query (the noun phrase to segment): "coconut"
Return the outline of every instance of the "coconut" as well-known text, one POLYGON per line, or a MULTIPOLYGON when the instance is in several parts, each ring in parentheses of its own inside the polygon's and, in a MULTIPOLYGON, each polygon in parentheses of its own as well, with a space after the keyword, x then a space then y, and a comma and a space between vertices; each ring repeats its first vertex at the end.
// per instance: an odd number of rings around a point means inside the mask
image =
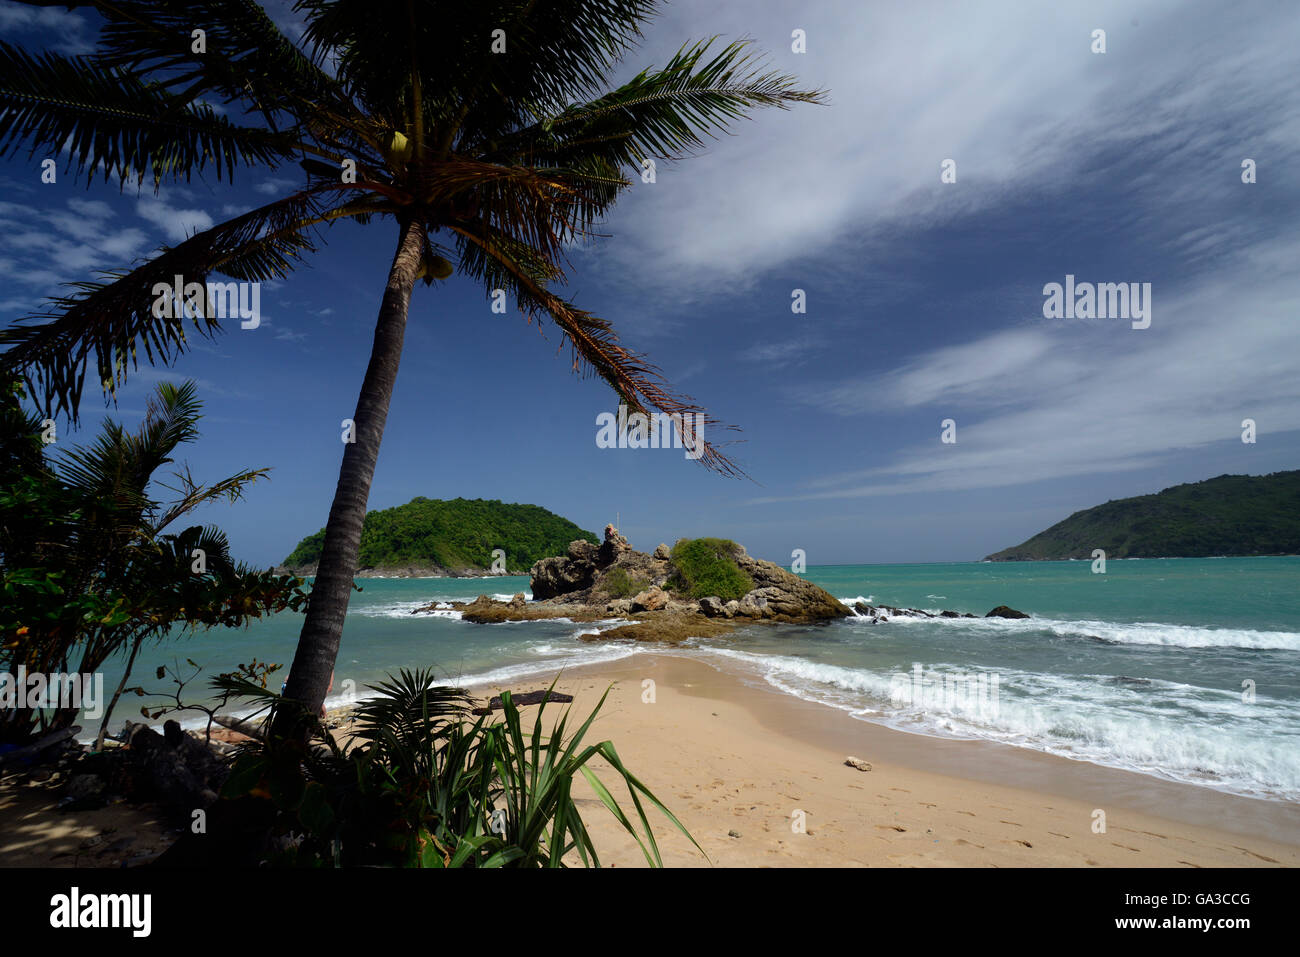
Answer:
POLYGON ((416 279, 423 279, 426 285, 430 285, 434 279, 446 280, 454 273, 454 265, 442 256, 435 255, 422 259, 416 275, 416 279))
POLYGON ((412 157, 412 146, 404 133, 396 131, 391 134, 387 144, 389 158, 395 161, 406 162, 412 157))
POLYGON ((443 257, 435 255, 429 262, 427 272, 434 278, 440 280, 446 280, 454 273, 454 266, 450 261, 443 257))

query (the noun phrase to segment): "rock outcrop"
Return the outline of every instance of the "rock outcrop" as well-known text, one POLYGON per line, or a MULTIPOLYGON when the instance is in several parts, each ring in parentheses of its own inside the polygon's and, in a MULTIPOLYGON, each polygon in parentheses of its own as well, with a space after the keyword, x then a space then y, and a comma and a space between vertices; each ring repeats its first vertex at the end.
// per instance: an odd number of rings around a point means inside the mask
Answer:
POLYGON ((568 545, 567 555, 541 559, 533 565, 530 571, 533 600, 545 600, 561 595, 583 591, 590 588, 596 572, 599 547, 585 540, 575 540, 568 545))
POLYGON ((872 605, 859 601, 853 605, 853 610, 860 617, 870 618, 873 623, 877 621, 888 621, 890 617, 955 618, 977 618, 975 614, 945 610, 935 613, 915 608, 902 608, 885 605, 872 605))
MULTIPOLYGON (((416 614, 454 609, 468 622, 487 623, 563 618, 582 623, 622 618, 628 623, 581 637, 585 640, 627 639, 674 642, 724 633, 744 626, 761 623, 815 623, 855 616, 869 618, 872 623, 889 621, 890 617, 975 618, 974 614, 946 610, 939 612, 857 602, 851 610, 823 589, 773 563, 750 557, 742 546, 708 539, 710 546, 721 549, 714 557, 734 562, 735 568, 753 584, 742 596, 726 598, 716 595, 691 598, 681 570, 674 565, 672 549, 662 543, 650 554, 637 551, 611 526, 606 527, 602 545, 580 540, 570 543, 566 555, 539 560, 531 568, 533 602, 524 602, 519 594, 506 603, 483 595, 470 603, 435 603, 417 610, 416 614)), ((985 617, 1028 618, 1026 614, 1000 605, 985 617)))
POLYGON ((752 558, 738 545, 739 553, 735 557, 738 567, 753 580, 756 587, 740 599, 738 614, 748 617, 768 617, 818 621, 846 617, 851 614, 839 600, 818 586, 773 563, 752 558))
POLYGON ((1023 612, 1008 607, 1004 605, 1000 605, 988 612, 984 617, 997 617, 1009 619, 1029 619, 1031 616, 1023 612))
POLYGON ((741 598, 725 601, 718 596, 705 596, 697 600, 677 590, 678 569, 673 565, 670 548, 662 544, 651 555, 637 551, 611 526, 606 526, 604 543, 597 547, 585 542, 573 542, 566 557, 543 559, 532 567, 532 590, 534 599, 597 604, 603 600, 604 607, 629 596, 617 592, 635 588, 630 607, 632 613, 663 611, 675 604, 678 611, 714 618, 734 618, 802 622, 830 620, 852 614, 836 598, 818 586, 773 563, 750 557, 742 546, 735 545, 730 557, 755 586, 741 598))
POLYGON ((45 772, 44 779, 66 777, 59 808, 65 811, 94 810, 121 800, 156 804, 171 817, 189 824, 195 809, 212 807, 230 770, 221 743, 206 744, 192 733, 186 733, 174 719, 164 724, 162 733, 142 723, 126 722, 122 736, 123 744, 94 753, 80 746, 60 761, 60 768, 54 773, 45 772))
MULTIPOLYGON (((636 551, 615 528, 607 525, 602 545, 580 540, 570 543, 566 555, 539 560, 531 568, 532 603, 498 602, 484 596, 463 605, 452 603, 465 620, 484 623, 564 617, 583 623, 617 616, 631 619, 628 624, 587 637, 599 640, 622 638, 673 641, 716 634, 755 622, 812 623, 852 616, 852 612, 825 590, 777 565, 750 557, 742 546, 732 544, 730 558, 754 586, 741 597, 691 596, 666 544, 659 545, 652 554, 636 551)), ((435 610, 432 605, 415 613, 435 610)))
POLYGON ((632 598, 630 608, 631 612, 650 611, 662 611, 667 607, 669 600, 668 594, 659 585, 655 585, 639 593, 632 598))

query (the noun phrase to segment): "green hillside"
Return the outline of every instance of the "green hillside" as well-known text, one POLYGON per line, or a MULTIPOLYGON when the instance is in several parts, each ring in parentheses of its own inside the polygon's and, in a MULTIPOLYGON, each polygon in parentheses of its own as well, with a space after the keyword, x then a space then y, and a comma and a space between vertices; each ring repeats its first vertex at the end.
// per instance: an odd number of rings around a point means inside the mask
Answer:
MULTIPOLYGON (((419 496, 403 506, 368 512, 363 523, 360 551, 360 568, 403 565, 433 566, 452 571, 487 569, 492 565, 492 549, 500 548, 505 551, 507 571, 524 572, 539 558, 563 554, 571 541, 579 538, 597 542, 597 536, 539 506, 478 499, 432 500, 419 496)), ((296 570, 314 564, 319 558, 324 538, 324 529, 302 540, 283 564, 296 570)))
POLYGON ((1159 493, 1111 501, 1076 513, 1018 546, 989 555, 987 561, 1090 559, 1094 549, 1104 549, 1108 558, 1201 557, 1300 554, 1300 470, 1260 476, 1228 475, 1165 489, 1159 493))

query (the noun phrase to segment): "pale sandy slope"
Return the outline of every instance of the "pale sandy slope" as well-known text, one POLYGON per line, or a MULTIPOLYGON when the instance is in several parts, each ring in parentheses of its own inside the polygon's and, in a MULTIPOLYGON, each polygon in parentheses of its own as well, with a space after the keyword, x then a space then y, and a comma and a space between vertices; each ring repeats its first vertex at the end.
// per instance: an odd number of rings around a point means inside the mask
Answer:
MULTIPOLYGON (((1300 807, 1240 797, 993 744, 949 741, 891 731, 824 706, 803 702, 686 658, 645 653, 616 663, 562 674, 557 688, 576 695, 574 716, 585 717, 605 687, 615 685, 588 740, 612 739, 624 761, 683 821, 716 866, 1294 866, 1300 862, 1300 807), (873 764, 867 773, 843 765, 850 753, 873 764), (655 680, 655 703, 643 703, 643 680, 655 680), (1093 833, 1094 810, 1106 812, 1106 833, 1093 833), (794 833, 795 811, 804 811, 807 833, 794 833)), ((603 863, 631 867, 645 862, 634 844, 582 783, 582 805, 603 863)), ((654 812, 666 864, 702 867, 709 862, 654 812)), ((543 688, 547 680, 514 683, 515 691, 543 688)), ((617 795, 626 795, 606 771, 600 775, 617 795)))
MULTIPOLYGON (((1246 798, 993 744, 953 741, 895 732, 783 694, 689 658, 650 652, 597 668, 575 669, 561 675, 557 688, 575 695, 575 727, 611 683, 615 685, 587 741, 612 740, 625 762, 678 815, 718 866, 1295 866, 1300 863, 1300 806, 1246 798), (843 766, 850 753, 873 764, 868 773, 843 766), (642 703, 644 680, 655 681, 655 703, 642 703), (1094 811, 1106 813, 1106 833, 1093 833, 1094 811), (806 833, 794 832, 795 811, 804 811, 806 833)), ((160 851, 170 842, 152 809, 121 805, 90 812, 61 813, 54 808, 58 791, 7 782, 0 790, 0 866, 48 865, 113 866, 160 851)), ((603 864, 643 866, 642 854, 581 780, 576 788, 603 864)), ((707 866, 708 861, 652 809, 665 862, 671 866, 707 866)), ((595 766, 630 811, 625 793, 598 759, 595 766)), ((510 685, 514 691, 543 689, 550 679, 532 679, 510 685)), ((527 728, 537 708, 524 708, 527 728)))

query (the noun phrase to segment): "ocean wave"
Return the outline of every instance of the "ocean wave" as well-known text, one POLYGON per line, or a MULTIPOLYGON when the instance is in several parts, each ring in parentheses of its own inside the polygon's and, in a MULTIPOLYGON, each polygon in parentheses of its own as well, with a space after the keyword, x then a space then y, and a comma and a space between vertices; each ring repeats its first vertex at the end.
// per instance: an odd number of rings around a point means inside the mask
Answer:
POLYGON ((1098 639, 1106 643, 1152 645, 1193 648, 1237 648, 1257 650, 1300 650, 1300 633, 1294 632, 1205 627, 1151 622, 1123 623, 1095 621, 1052 621, 1046 627, 1059 637, 1098 639))
MULTIPOLYGON (((890 617, 890 624, 931 623, 989 633, 1006 633, 1013 634, 1045 631, 1058 638, 1089 640, 1118 645, 1128 644, 1194 648, 1239 648, 1255 650, 1300 650, 1300 632, 1223 628, 1155 622, 1118 622, 1080 619, 1068 620, 1033 617, 1025 619, 979 618, 930 618, 898 615, 890 617)), ((935 610, 923 609, 936 615, 935 610)))
POLYGON ((895 690, 917 688, 912 672, 882 672, 823 663, 786 655, 763 655, 723 648, 706 648, 705 653, 731 660, 778 691, 843 710, 855 717, 913 733, 991 741, 1240 794, 1292 801, 1300 800, 1300 734, 1291 718, 1293 702, 1258 698, 1247 706, 1236 692, 1153 679, 1134 679, 1111 675, 1053 675, 1002 668, 985 675, 982 697, 968 680, 972 669, 941 663, 923 667, 922 678, 934 683, 914 696, 895 697, 895 690), (943 682, 967 677, 966 691, 945 695, 943 682))
POLYGON ((472 688, 503 683, 539 675, 552 675, 558 668, 569 669, 616 661, 649 651, 644 645, 620 644, 582 646, 576 649, 568 645, 555 649, 559 654, 541 661, 512 664, 462 676, 457 683, 464 687, 472 688))
POLYGON ((349 609, 349 615, 356 615, 362 617, 399 619, 426 618, 432 617, 458 620, 462 617, 461 612, 452 609, 447 601, 437 600, 434 611, 422 611, 435 600, 424 598, 416 600, 405 600, 372 605, 355 605, 349 609))

